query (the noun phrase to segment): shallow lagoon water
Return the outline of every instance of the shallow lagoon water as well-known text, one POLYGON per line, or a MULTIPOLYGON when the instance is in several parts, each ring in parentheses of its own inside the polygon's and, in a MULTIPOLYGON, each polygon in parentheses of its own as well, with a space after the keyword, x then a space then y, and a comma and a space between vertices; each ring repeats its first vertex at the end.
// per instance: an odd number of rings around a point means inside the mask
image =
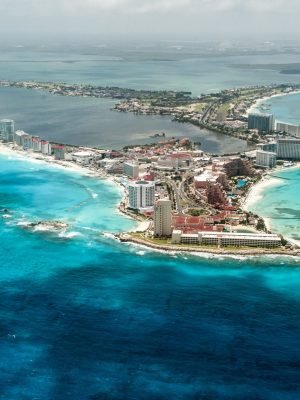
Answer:
POLYGON ((117 214, 115 208, 122 194, 112 184, 43 164, 0 157, 0 203, 13 217, 0 220, 1 247, 0 252, 0 314, 0 396, 6 399, 89 399, 251 399, 294 400, 299 394, 300 354, 299 291, 300 277, 299 260, 288 258, 248 258, 166 254, 150 251, 141 247, 121 244, 101 233, 130 229, 136 223, 117 214), (42 218, 65 219, 71 224, 70 231, 79 232, 81 236, 63 237, 45 232, 29 232, 16 224, 21 220, 37 220, 42 218))
POLYGON ((213 153, 229 153, 247 150, 247 143, 239 139, 208 131, 190 124, 172 122, 171 117, 134 115, 133 113, 123 113, 111 110, 117 101, 109 99, 102 99, 62 96, 55 96, 43 91, 0 87, 0 118, 10 118, 16 121, 16 128, 52 141, 76 145, 119 149, 127 145, 150 143, 162 140, 149 137, 155 134, 165 133, 167 138, 175 137, 179 138, 188 137, 197 142, 201 141, 201 148, 205 151, 213 153))
POLYGON ((299 114, 300 106, 299 108, 300 100, 300 93, 296 93, 286 96, 282 96, 274 97, 268 100, 267 103, 270 109, 269 111, 274 115, 276 120, 292 124, 299 125, 300 123, 300 112, 299 114))
MULTIPOLYGON (((150 59, 137 58, 133 60, 124 58, 103 56, 101 49, 95 55, 95 49, 83 48, 80 53, 65 49, 61 52, 55 52, 42 48, 33 50, 20 47, 14 49, 2 51, 0 55, 0 80, 29 80, 107 85, 139 89, 168 90, 190 90, 196 97, 202 93, 214 92, 235 87, 250 86, 260 84, 300 82, 299 75, 282 75, 277 71, 265 69, 241 69, 235 66, 241 64, 279 63, 283 60, 281 55, 194 57, 184 57, 184 50, 179 60, 175 54, 175 60, 167 61, 162 60, 152 61, 149 53, 150 59)), ((203 151, 214 153, 230 153, 246 150, 246 142, 202 130, 192 125, 171 123, 170 118, 137 116, 109 111, 115 101, 107 100, 63 98, 47 96, 42 97, 40 92, 24 91, 16 89, 0 88, 0 118, 14 118, 18 127, 47 139, 71 144, 120 148, 128 144, 138 144, 149 143, 151 134, 165 132, 169 137, 176 136, 190 137, 195 141, 201 141, 203 151)), ((285 54, 286 62, 298 62, 298 55, 285 54)))

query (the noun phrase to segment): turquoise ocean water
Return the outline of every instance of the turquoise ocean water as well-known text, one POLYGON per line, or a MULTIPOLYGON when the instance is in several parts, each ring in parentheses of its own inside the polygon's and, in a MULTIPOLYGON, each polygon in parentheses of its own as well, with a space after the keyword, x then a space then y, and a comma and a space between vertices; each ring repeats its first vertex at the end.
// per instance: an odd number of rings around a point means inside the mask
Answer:
MULTIPOLYGON (((0 156, 0 209, 6 209, 0 215, 0 336, 0 398, 7 400, 56 400, 149 399, 294 400, 299 397, 300 355, 300 278, 299 259, 271 257, 251 258, 229 258, 153 252, 141 247, 119 244, 109 233, 132 229, 136 223, 118 214, 116 208, 122 194, 118 188, 110 183, 40 163, 13 157, 0 156), (62 220, 70 225, 64 233, 25 230, 23 223, 42 219, 62 220)), ((237 70, 227 65, 234 60, 218 58, 164 62, 89 61, 83 56, 66 60, 47 55, 18 53, 14 55, 1 54, 1 79, 27 79, 116 84, 131 87, 187 89, 194 86, 198 93, 227 87, 292 80, 274 72, 237 70)), ((18 121, 37 129, 34 133, 62 132, 62 137, 70 137, 64 126, 71 127, 78 138, 88 120, 94 121, 92 125, 102 127, 93 102, 76 104, 77 99, 45 98, 31 93, 2 91, 1 109, 6 113, 9 109, 18 121)), ((279 58, 242 58, 235 61, 280 62, 279 58)), ((289 217, 298 210, 290 201, 285 211, 274 211, 289 217)), ((103 112, 108 128, 116 115, 103 112)), ((129 131, 122 131, 123 121, 113 129, 127 136, 129 131)), ((281 190, 286 193, 293 190, 291 182, 281 190)), ((97 140, 95 130, 85 140, 97 140)), ((112 138, 110 130, 102 138, 112 138)), ((263 199, 263 207, 267 208, 267 200, 263 199)), ((289 61, 295 61, 296 56, 290 56, 289 61)))
POLYGON ((276 121, 281 121, 292 124, 299 125, 300 123, 300 93, 296 93, 286 96, 282 96, 274 97, 270 99, 265 102, 269 105, 270 111, 275 117, 276 121))
POLYGON ((300 353, 299 293, 300 277, 299 260, 284 258, 254 258, 246 259, 164 254, 139 247, 119 244, 107 233, 129 229, 136 225, 133 221, 117 214, 116 206, 121 197, 121 191, 110 183, 59 169, 46 164, 1 156, 0 161, 0 204, 10 218, 0 218, 0 283, 0 396, 4 399, 79 399, 262 399, 294 400, 299 395, 300 353), (22 222, 41 219, 60 219, 71 225, 63 234, 25 231, 22 222))
POLYGON ((273 185, 266 188, 259 194, 259 198, 257 202, 250 206, 250 210, 267 219, 272 229, 273 230, 299 242, 300 242, 300 202, 299 198, 300 188, 300 168, 290 168, 274 174, 276 178, 272 178, 273 185))

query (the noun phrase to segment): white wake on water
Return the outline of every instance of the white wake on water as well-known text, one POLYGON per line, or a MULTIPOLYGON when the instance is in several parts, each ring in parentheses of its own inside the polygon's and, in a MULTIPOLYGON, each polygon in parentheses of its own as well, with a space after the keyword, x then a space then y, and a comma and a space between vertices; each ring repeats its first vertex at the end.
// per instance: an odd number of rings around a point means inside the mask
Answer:
POLYGON ((82 233, 75 231, 71 231, 69 232, 60 232, 58 235, 58 237, 62 238, 71 239, 77 237, 82 237, 83 235, 82 233))

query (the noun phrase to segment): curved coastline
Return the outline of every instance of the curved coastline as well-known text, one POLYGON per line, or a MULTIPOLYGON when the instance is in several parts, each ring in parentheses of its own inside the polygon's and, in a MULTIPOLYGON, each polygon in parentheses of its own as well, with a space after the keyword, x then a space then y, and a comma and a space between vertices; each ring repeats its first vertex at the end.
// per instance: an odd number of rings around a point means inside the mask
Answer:
MULTIPOLYGON (((273 175, 280 172, 286 172, 296 170, 300 170, 300 163, 298 163, 294 166, 290 167, 278 167, 273 170, 269 175, 265 174, 262 179, 252 186, 248 192, 241 205, 243 210, 248 211, 252 211, 255 205, 259 203, 262 199, 265 191, 272 187, 280 185, 282 183, 281 179, 273 175)), ((274 231, 276 233, 283 234, 275 228, 272 223, 272 218, 268 217, 265 217, 262 215, 267 229, 270 231, 274 231)), ((300 246, 300 241, 292 238, 288 235, 284 235, 288 241, 297 246, 300 246)))
POLYGON ((92 168, 81 166, 72 162, 63 160, 56 160, 52 157, 44 156, 39 153, 29 152, 20 149, 12 148, 6 144, 0 143, 0 155, 16 159, 15 158, 36 164, 40 164, 48 167, 60 169, 60 170, 77 174, 83 177, 87 177, 98 179, 106 182, 109 184, 113 185, 120 194, 121 199, 116 205, 116 212, 123 218, 128 218, 136 222, 136 227, 130 231, 140 231, 145 229, 145 221, 140 219, 129 213, 124 212, 119 205, 124 201, 125 195, 124 187, 120 183, 115 177, 107 174, 103 171, 95 170, 92 168))
POLYGON ((180 245, 169 245, 159 244, 151 242, 146 239, 133 237, 129 234, 123 235, 116 235, 120 242, 127 243, 131 243, 145 247, 149 249, 157 250, 166 253, 180 253, 206 255, 214 255, 219 257, 226 256, 230 257, 239 256, 251 257, 254 256, 283 256, 300 257, 300 249, 292 250, 267 249, 263 248, 249 248, 241 249, 237 248, 236 250, 223 248, 195 247, 180 245))
MULTIPOLYGON (((22 158, 28 161, 46 163, 51 166, 67 170, 78 173, 84 176, 89 176, 105 180, 113 184, 118 186, 122 196, 121 202, 117 206, 117 211, 125 217, 135 220, 138 224, 137 228, 130 232, 143 232, 147 230, 147 223, 123 209, 120 206, 124 199, 124 188, 116 178, 106 174, 102 171, 97 171, 92 168, 79 166, 72 162, 68 161, 57 161, 52 158, 43 156, 42 154, 29 153, 19 149, 15 149, 0 143, 0 152, 9 156, 22 158)), ((221 255, 260 255, 264 254, 268 255, 272 254, 287 255, 300 255, 296 252, 287 250, 283 251, 266 249, 247 249, 243 250, 239 249, 208 249, 192 248, 188 246, 166 246, 149 242, 134 238, 132 238, 129 242, 143 245, 150 248, 157 249, 168 252, 170 251, 194 253, 205 253, 221 255)), ((264 192, 269 188, 275 186, 280 183, 280 179, 271 175, 277 172, 281 172, 284 170, 291 170, 291 168, 300 168, 300 164, 294 167, 284 168, 280 167, 273 170, 270 175, 264 175, 263 178, 251 187, 241 204, 241 208, 246 211, 251 211, 251 207, 262 199, 264 192)), ((257 99, 253 105, 247 110, 247 114, 256 107, 260 103, 268 100, 274 97, 278 97, 291 96, 296 94, 300 94, 300 90, 296 90, 286 93, 275 94, 257 99)), ((265 222, 266 228, 271 231, 274 229, 275 233, 281 234, 281 232, 273 228, 272 224, 272 219, 262 216, 265 222)), ((300 247, 300 242, 285 235, 286 238, 293 244, 300 247)))
MULTIPOLYGON (((267 188, 275 186, 280 183, 280 179, 272 176, 273 175, 264 175, 258 182, 251 186, 251 187, 247 193, 242 203, 241 204, 241 208, 246 211, 252 211, 251 208, 252 205, 258 203, 261 199, 263 197, 263 193, 267 188)), ((266 227, 270 230, 272 228, 266 227)))
POLYGON ((292 96, 298 94, 300 94, 300 90, 293 90, 293 91, 286 93, 274 94, 270 96, 266 96, 261 98, 256 99, 255 101, 247 111, 246 114, 247 115, 252 112, 260 112, 260 110, 258 109, 261 104, 262 103, 268 101, 273 98, 277 97, 281 97, 292 96))
MULTIPOLYGON (((80 174, 81 176, 92 177, 104 180, 116 186, 123 195, 120 201, 116 206, 116 211, 125 218, 129 218, 136 221, 137 226, 128 232, 129 236, 124 240, 124 235, 114 235, 122 242, 132 243, 156 250, 163 251, 164 253, 177 252, 207 254, 222 256, 261 256, 263 255, 300 256, 300 250, 283 250, 273 249, 253 248, 245 249, 207 248, 195 247, 158 244, 140 238, 132 237, 129 233, 138 232, 145 232, 148 228, 149 222, 141 219, 139 217, 127 212, 120 206, 124 200, 124 188, 117 179, 102 172, 96 171, 87 167, 80 166, 68 161, 57 161, 51 158, 35 154, 31 152, 29 153, 19 149, 14 149, 4 144, 0 144, 0 153, 10 157, 16 157, 31 162, 46 164, 49 166, 80 174)), ((250 211, 251 205, 260 200, 263 191, 268 187, 276 185, 280 179, 275 178, 270 175, 266 175, 259 182, 252 186, 243 202, 242 207, 245 211, 250 211)), ((272 230, 271 221, 265 220, 267 229, 272 230)), ((272 173, 284 170, 291 169, 291 168, 278 168, 272 173)), ((291 240, 298 246, 300 245, 291 240)), ((300 168, 300 164, 299 166, 293 168, 300 168)))

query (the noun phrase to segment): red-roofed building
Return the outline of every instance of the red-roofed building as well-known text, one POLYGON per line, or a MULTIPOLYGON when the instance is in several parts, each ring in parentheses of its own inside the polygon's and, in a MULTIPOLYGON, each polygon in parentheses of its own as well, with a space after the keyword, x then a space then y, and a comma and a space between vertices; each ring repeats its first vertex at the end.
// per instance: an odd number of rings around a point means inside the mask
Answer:
POLYGON ((64 160, 65 158, 65 146, 58 144, 52 144, 53 155, 54 155, 55 160, 64 160))
POLYGON ((52 154, 51 143, 47 141, 42 140, 41 143, 41 151, 43 154, 50 155, 52 154))
POLYGON ((32 147, 33 151, 37 152, 41 152, 42 148, 42 140, 41 138, 37 136, 33 136, 32 139, 32 147))

